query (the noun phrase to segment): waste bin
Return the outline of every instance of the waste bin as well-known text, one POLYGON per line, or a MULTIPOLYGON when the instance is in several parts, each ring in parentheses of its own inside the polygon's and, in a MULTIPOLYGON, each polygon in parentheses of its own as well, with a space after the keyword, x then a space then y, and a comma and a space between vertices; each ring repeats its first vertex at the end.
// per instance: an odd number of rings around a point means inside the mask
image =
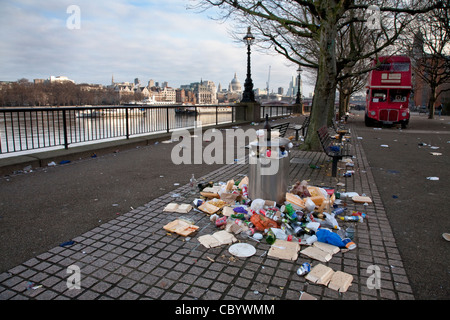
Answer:
POLYGON ((288 185, 288 177, 290 160, 289 159, 289 146, 290 140, 285 138, 280 138, 267 141, 262 141, 258 140, 249 144, 250 148, 249 161, 249 182, 248 191, 250 199, 262 199, 275 201, 277 204, 284 203, 288 185))

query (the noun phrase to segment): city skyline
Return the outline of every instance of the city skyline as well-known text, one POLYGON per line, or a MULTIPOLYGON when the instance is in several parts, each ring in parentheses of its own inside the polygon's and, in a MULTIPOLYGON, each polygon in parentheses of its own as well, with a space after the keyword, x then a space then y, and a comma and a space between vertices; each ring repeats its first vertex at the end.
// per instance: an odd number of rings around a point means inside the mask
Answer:
MULTIPOLYGON (((0 17, 7 27, 0 31, 2 42, 0 49, 0 81, 16 81, 22 77, 31 80, 41 78, 46 79, 51 75, 68 77, 78 83, 110 84, 112 75, 117 82, 133 81, 134 77, 146 82, 151 79, 161 82, 168 82, 169 86, 177 88, 184 84, 205 80, 211 80, 218 86, 227 87, 236 72, 239 82, 244 83, 246 76, 246 48, 244 44, 235 42, 230 35, 230 24, 220 23, 209 18, 217 13, 213 11, 198 13, 187 8, 190 2, 186 0, 151 1, 124 0, 111 2, 103 1, 48 1, 39 4, 28 0, 17 0, 3 3, 0 17), (78 14, 71 5, 79 9, 78 14)), ((293 76, 296 76, 296 68, 281 56, 265 54, 252 49, 252 77, 255 88, 266 89, 270 70, 269 90, 275 92, 282 86, 285 93, 293 76)), ((305 96, 313 89, 304 83, 305 96)))

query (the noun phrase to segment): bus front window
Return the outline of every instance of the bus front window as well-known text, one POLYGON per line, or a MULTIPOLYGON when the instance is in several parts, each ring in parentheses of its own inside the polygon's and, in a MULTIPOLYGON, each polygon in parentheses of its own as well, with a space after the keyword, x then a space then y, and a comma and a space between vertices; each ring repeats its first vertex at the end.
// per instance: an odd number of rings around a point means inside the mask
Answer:
POLYGON ((407 100, 408 90, 404 90, 396 89, 398 90, 391 89, 390 92, 389 97, 391 102, 406 102, 407 100))
POLYGON ((372 90, 372 102, 385 102, 387 97, 387 90, 372 90))

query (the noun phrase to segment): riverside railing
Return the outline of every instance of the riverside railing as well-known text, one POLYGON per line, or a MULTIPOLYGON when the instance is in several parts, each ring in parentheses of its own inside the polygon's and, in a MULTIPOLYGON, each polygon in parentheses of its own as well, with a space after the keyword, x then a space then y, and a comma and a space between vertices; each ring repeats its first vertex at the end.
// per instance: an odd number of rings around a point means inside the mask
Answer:
MULTIPOLYGON (((201 121, 202 126, 214 125, 236 122, 236 105, 228 106, 216 105, 198 106, 200 105, 188 106, 173 105, 155 106, 128 105, 126 106, 98 106, 64 107, 8 108, 0 109, 0 154, 55 147, 69 148, 69 145, 91 143, 99 140, 120 139, 155 133, 169 133, 177 129, 194 127, 196 121, 201 121)), ((282 106, 265 106, 260 108, 263 113, 270 111, 270 117, 282 116, 292 114, 290 107, 282 106)))

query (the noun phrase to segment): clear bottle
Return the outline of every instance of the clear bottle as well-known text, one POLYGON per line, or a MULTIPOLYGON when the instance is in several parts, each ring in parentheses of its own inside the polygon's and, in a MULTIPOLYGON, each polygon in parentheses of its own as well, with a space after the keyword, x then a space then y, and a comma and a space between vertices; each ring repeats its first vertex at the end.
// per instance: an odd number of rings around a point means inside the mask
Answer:
POLYGON ((191 194, 195 194, 196 193, 197 183, 197 179, 196 181, 195 177, 193 173, 189 183, 190 191, 191 194))

